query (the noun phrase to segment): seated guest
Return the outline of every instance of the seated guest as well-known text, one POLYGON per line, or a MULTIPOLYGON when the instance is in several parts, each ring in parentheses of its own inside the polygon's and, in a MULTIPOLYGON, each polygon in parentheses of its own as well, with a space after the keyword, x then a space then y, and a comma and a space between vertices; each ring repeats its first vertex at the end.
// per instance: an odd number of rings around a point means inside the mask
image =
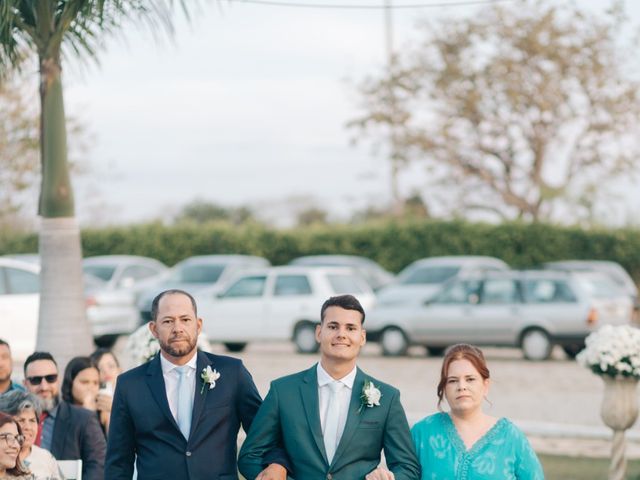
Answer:
POLYGON ((471 345, 457 344, 447 350, 442 364, 440 381, 437 388, 438 406, 440 410, 443 396, 449 407, 449 413, 441 412, 427 417, 415 424, 412 429, 412 435, 422 470, 422 480, 464 478, 470 480, 544 480, 544 475, 539 460, 521 430, 505 418, 497 418, 484 413, 482 407, 489 391, 490 373, 481 350, 471 345))
POLYGON ((12 381, 11 378, 13 367, 13 363, 11 351, 9 344, 4 340, 0 338, 0 395, 15 390, 20 390, 24 391, 24 387, 12 381))
MULTIPOLYGON (((104 433, 106 434, 108 427, 111 405, 110 401, 107 406, 108 408, 105 412, 99 408, 98 399, 100 395, 105 396, 100 391, 99 371, 92 361, 90 357, 79 356, 71 359, 66 368, 62 385, 61 392, 63 400, 67 402, 95 412, 104 433)), ((105 405, 99 405, 104 408, 105 405)))
POLYGON ((20 448, 24 438, 21 433, 19 425, 10 415, 0 412, 0 478, 5 479, 14 479, 29 480, 34 478, 29 474, 18 458, 20 448))
POLYGON ((110 350, 105 348, 99 348, 93 352, 90 357, 95 366, 97 367, 100 375, 100 382, 101 388, 105 388, 114 391, 116 381, 118 376, 122 371, 118 360, 114 353, 110 350))
POLYGON ((104 476, 104 462, 106 446, 105 438, 94 413, 59 399, 59 383, 57 363, 51 354, 47 352, 35 352, 26 359, 24 365, 25 385, 29 391, 39 397, 43 411, 35 444, 51 452, 57 460, 82 460, 82 480, 102 480, 104 476))
POLYGON ((58 480, 62 479, 56 460, 50 453, 34 444, 38 429, 39 419, 42 413, 39 400, 35 395, 22 391, 12 391, 0 397, 0 411, 11 415, 21 428, 24 439, 18 458, 22 463, 33 475, 36 480, 58 480))

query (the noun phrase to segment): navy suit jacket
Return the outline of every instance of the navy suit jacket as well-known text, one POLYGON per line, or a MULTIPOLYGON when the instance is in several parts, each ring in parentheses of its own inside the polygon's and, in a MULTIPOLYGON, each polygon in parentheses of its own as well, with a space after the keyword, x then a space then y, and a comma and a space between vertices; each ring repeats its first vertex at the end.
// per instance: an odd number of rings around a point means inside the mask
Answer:
POLYGON ((196 383, 190 435, 187 441, 182 434, 169 408, 159 354, 150 362, 120 375, 117 382, 112 409, 109 433, 105 474, 107 480, 131 480, 135 457, 139 480, 165 479, 196 480, 204 479, 237 480, 237 436, 240 426, 247 432, 261 403, 261 399, 250 375, 240 360, 198 351, 197 356, 196 383), (214 389, 209 389, 208 385, 202 390, 201 372, 209 365, 221 374, 214 389))
POLYGON ((88 480, 102 480, 104 476, 104 467, 106 444, 104 434, 99 423, 95 412, 68 403, 64 401, 60 401, 54 425, 50 452, 58 460, 75 460, 79 459, 83 460, 82 478, 88 480))

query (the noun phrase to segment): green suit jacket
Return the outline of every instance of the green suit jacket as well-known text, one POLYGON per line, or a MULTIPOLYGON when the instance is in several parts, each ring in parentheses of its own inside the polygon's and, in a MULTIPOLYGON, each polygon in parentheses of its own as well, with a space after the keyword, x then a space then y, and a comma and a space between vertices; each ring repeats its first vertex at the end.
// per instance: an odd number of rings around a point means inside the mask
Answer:
POLYGON ((255 418, 240 452, 238 465, 241 473, 249 480, 253 480, 269 461, 269 452, 277 446, 284 446, 290 461, 290 477, 299 480, 361 480, 380 464, 382 449, 384 452, 388 469, 394 473, 396 480, 419 480, 420 468, 414 448, 405 414, 400 402, 398 390, 371 377, 358 369, 354 382, 348 415, 342 436, 331 464, 327 462, 320 422, 317 365, 307 370, 272 381, 270 390, 255 418), (361 395, 365 380, 371 381, 382 393, 379 406, 361 408, 361 395))

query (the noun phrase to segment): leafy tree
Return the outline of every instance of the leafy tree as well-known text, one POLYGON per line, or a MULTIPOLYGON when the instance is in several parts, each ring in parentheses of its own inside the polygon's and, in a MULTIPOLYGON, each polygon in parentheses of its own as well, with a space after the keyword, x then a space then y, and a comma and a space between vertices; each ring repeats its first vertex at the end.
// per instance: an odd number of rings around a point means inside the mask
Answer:
POLYGON ((244 206, 236 207, 226 207, 200 200, 195 200, 184 206, 175 219, 175 223, 193 223, 200 224, 219 221, 227 222, 238 225, 256 220, 255 219, 252 210, 248 207, 244 206))
POLYGON ((6 76, 11 68, 19 68, 32 51, 37 55, 39 69, 40 101, 40 156, 42 177, 38 210, 41 220, 39 246, 41 262, 40 319, 38 329, 37 349, 52 351, 63 363, 77 352, 88 352, 91 348, 90 333, 85 314, 82 280, 80 234, 74 211, 74 202, 67 157, 67 130, 65 121, 62 80, 62 55, 93 58, 106 35, 115 31, 129 18, 147 21, 153 27, 171 27, 172 0, 1 0, 0 5, 0 76, 6 76))
POLYGON ((365 114, 353 122, 373 137, 380 128, 394 128, 397 155, 426 164, 430 180, 425 195, 431 211, 443 211, 449 214, 477 210, 491 212, 501 218, 517 218, 531 221, 588 218, 594 207, 611 193, 606 188, 612 181, 630 173, 638 164, 638 120, 640 113, 640 82, 627 75, 628 59, 634 58, 635 50, 625 49, 619 36, 626 22, 622 6, 616 2, 606 14, 598 16, 581 11, 569 2, 521 1, 487 7, 474 17, 446 19, 424 25, 426 38, 423 44, 405 51, 391 71, 365 81, 362 86, 365 114))
POLYGON ((38 120, 36 115, 29 107, 27 99, 14 81, 0 81, 0 227, 17 229, 26 226, 20 219, 20 212, 24 203, 24 195, 37 181, 39 166, 38 120))
POLYGON ((308 226, 321 224, 325 226, 328 222, 328 213, 324 208, 313 206, 311 206, 300 211, 296 215, 296 224, 299 226, 308 226))
MULTIPOLYGON (((33 228, 33 215, 26 211, 34 205, 40 176, 39 118, 33 106, 33 100, 25 88, 25 78, 17 76, 0 80, 0 227, 13 230, 29 230, 33 228)), ((72 117, 67 119, 70 136, 70 168, 75 175, 88 173, 80 154, 85 153, 89 145, 86 129, 78 119, 72 117)))

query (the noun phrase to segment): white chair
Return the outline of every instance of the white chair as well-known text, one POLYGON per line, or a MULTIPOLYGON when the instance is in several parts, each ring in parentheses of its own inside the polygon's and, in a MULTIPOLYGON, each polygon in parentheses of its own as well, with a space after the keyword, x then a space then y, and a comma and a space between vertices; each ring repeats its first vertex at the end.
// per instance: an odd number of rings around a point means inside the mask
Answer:
POLYGON ((82 460, 58 460, 57 462, 60 470, 66 480, 82 480, 82 460))

